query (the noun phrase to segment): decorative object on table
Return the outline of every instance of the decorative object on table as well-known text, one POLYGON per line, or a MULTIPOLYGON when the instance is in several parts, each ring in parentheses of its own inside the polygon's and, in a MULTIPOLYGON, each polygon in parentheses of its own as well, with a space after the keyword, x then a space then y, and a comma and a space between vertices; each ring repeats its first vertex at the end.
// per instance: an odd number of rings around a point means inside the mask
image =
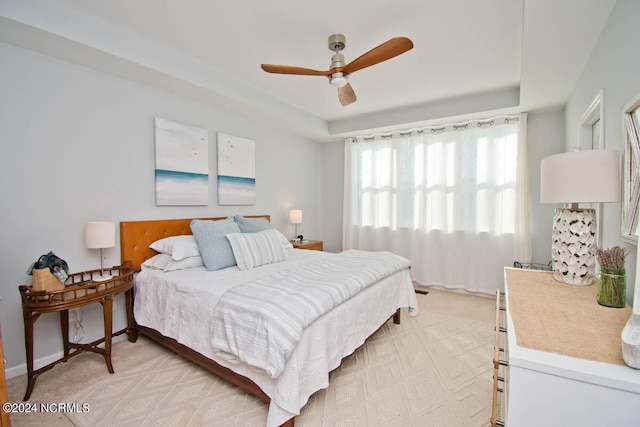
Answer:
POLYGON ((579 203, 593 203, 616 202, 620 200, 619 156, 617 151, 601 149, 569 152, 550 156, 541 161, 541 203, 571 203, 571 208, 556 208, 553 221, 552 250, 553 276, 556 280, 573 285, 588 285, 593 284, 595 277, 596 213, 594 208, 578 208, 579 203))
POLYGON ((514 268, 534 270, 548 271, 552 271, 552 262, 550 261, 546 264, 532 262, 528 263, 518 262, 520 261, 514 261, 513 266, 514 268))
POLYGON ((85 242, 87 248, 100 248, 100 268, 101 272, 100 276, 95 275, 91 278, 95 281, 103 281, 111 279, 113 276, 104 274, 103 258, 103 249, 113 247, 115 246, 115 223, 111 222, 87 222, 85 230, 85 242))
POLYGON ((596 247, 596 256, 600 269, 597 285, 597 302, 603 306, 619 308, 625 307, 626 301, 626 280, 625 259, 626 255, 625 250, 618 246, 607 249, 603 249, 596 247))
POLYGON ((298 236, 298 224, 302 224, 302 217, 303 213, 302 210, 290 210, 290 223, 294 224, 295 226, 295 232, 294 236, 296 236, 294 240, 298 239, 302 240, 302 236, 298 236))
POLYGON ((218 205, 255 205, 256 201, 255 151, 255 141, 222 133, 218 132, 217 137, 218 194, 218 205))
POLYGON ((636 272, 633 302, 633 310, 631 315, 622 331, 621 335, 623 355, 624 362, 629 366, 636 369, 640 369, 640 263, 640 250, 637 250, 636 272))
MULTIPOLYGON (((635 303, 634 306, 634 310, 632 314, 624 327, 621 335, 623 351, 623 361, 629 366, 636 369, 640 369, 640 311, 635 311, 635 303)), ((634 297, 634 300, 640 301, 640 298, 634 297)))
POLYGON ((208 157, 209 135, 208 130, 185 125, 166 119, 155 117, 155 173, 156 205, 161 206, 167 205, 190 206, 207 206, 209 199, 209 166, 208 157))
POLYGON ((27 274, 33 275, 32 287, 34 291, 52 291, 64 289, 64 284, 68 277, 68 265, 66 261, 60 258, 51 251, 46 254, 41 255, 35 262, 33 262, 27 270, 27 274))

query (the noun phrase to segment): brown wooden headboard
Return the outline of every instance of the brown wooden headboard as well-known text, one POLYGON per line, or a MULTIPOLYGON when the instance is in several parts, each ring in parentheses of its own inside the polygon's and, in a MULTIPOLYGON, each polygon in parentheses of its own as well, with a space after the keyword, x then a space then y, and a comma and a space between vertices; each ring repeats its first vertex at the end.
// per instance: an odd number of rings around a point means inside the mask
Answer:
MULTIPOLYGON (((155 241, 165 237, 180 235, 188 235, 192 234, 190 224, 193 218, 185 218, 183 219, 174 219, 131 221, 120 222, 120 239, 121 261, 131 261, 135 271, 139 271, 142 263, 158 253, 147 246, 155 241)), ((265 218, 270 222, 270 215, 257 215, 253 216, 244 216, 248 218, 265 218)), ((207 220, 223 220, 228 217, 214 217, 212 218, 197 218, 207 220)))

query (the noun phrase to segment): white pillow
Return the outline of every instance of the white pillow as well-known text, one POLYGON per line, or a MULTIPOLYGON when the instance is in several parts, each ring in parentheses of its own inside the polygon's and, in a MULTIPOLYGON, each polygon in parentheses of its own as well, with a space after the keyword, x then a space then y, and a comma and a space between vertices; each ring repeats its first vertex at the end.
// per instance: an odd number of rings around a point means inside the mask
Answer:
POLYGON ((261 265, 283 261, 288 257, 288 252, 282 243, 282 239, 287 240, 277 229, 268 229, 254 233, 231 233, 225 235, 231 245, 237 265, 240 270, 247 270, 261 265))
POLYGON ((155 269, 167 272, 192 268, 199 267, 204 265, 202 258, 199 256, 188 257, 176 262, 169 254, 158 254, 147 260, 141 265, 141 269, 155 269))
POLYGON ((194 235, 180 235, 178 236, 172 236, 155 241, 148 247, 162 254, 169 254, 176 262, 189 257, 200 256, 200 253, 194 235))
POLYGON ((293 249, 293 245, 291 243, 282 233, 278 231, 278 238, 283 248, 288 249, 293 249))

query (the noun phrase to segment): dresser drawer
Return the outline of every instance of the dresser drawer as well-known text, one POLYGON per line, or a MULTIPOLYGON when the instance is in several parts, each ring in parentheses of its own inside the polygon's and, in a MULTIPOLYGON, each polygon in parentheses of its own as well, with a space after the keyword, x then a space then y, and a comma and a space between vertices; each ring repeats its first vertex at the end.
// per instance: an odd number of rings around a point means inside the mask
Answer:
POLYGON ((496 295, 495 322, 495 340, 494 347, 493 368, 492 413, 490 422, 492 427, 501 426, 505 426, 507 403, 507 394, 508 358, 506 330, 506 323, 504 293, 497 290, 496 295))

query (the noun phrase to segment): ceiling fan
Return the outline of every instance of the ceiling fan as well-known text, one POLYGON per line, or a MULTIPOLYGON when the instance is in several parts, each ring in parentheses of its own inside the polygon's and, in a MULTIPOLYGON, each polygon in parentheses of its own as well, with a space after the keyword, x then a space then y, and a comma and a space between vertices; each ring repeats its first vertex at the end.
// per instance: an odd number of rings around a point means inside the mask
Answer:
POLYGON ((270 73, 281 74, 324 76, 328 77, 331 85, 338 88, 338 96, 341 104, 345 106, 355 102, 357 98, 348 80, 348 76, 354 72, 382 62, 397 56, 413 48, 413 44, 411 40, 405 37, 399 37, 393 38, 365 53, 348 64, 344 63, 344 56, 339 52, 345 48, 345 36, 341 34, 333 34, 328 39, 328 48, 336 53, 331 58, 330 70, 323 71, 293 66, 270 64, 260 64, 263 70, 270 73))

